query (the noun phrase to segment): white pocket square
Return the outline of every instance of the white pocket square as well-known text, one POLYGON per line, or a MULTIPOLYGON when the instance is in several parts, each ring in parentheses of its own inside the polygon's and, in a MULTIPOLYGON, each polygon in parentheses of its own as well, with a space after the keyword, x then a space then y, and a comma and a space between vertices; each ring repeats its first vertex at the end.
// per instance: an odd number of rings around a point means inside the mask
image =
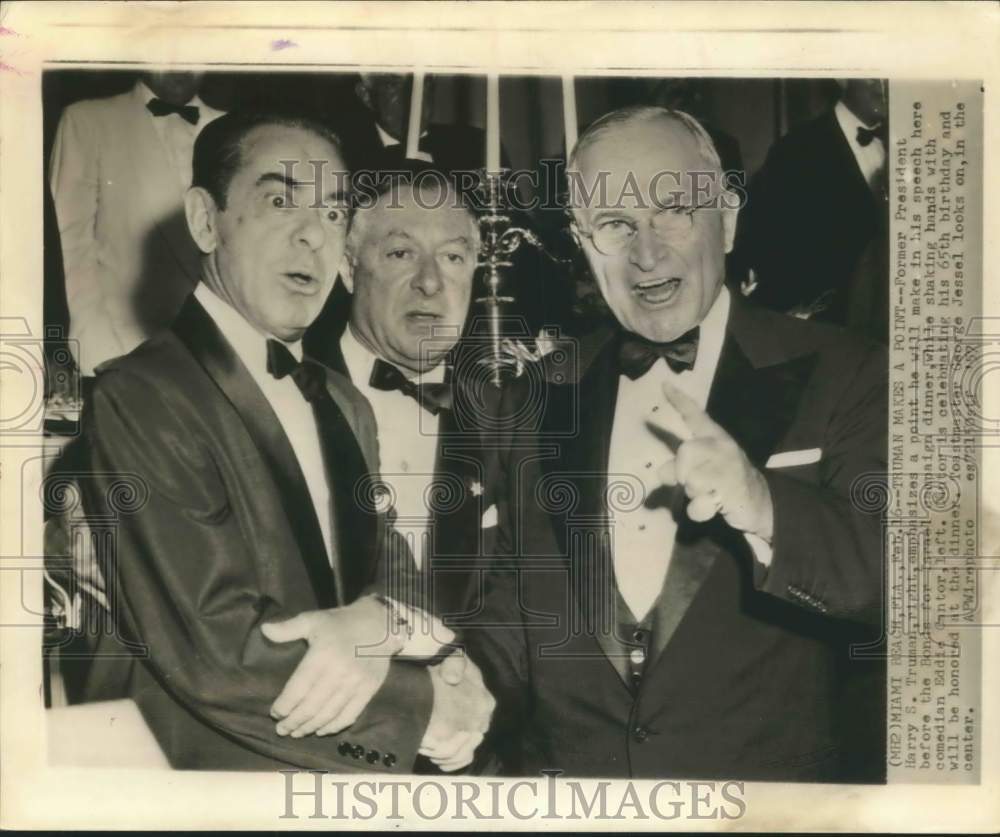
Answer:
POLYGON ((818 462, 821 458, 821 448, 806 449, 782 452, 774 454, 768 459, 765 467, 769 469, 799 466, 818 462))
POLYGON ((497 506, 493 503, 483 514, 481 520, 481 528, 484 529, 498 525, 498 513, 497 506))

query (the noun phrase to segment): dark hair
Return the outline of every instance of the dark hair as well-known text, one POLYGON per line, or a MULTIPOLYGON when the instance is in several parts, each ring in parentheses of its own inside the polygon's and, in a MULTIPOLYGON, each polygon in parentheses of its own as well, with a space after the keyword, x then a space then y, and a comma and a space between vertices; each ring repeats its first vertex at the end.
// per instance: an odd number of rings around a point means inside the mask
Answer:
POLYGON ((193 160, 192 186, 204 188, 213 198, 220 209, 225 209, 227 193, 230 183, 242 164, 242 152, 245 139, 255 129, 264 126, 277 126, 306 130, 331 143, 342 155, 342 146, 339 137, 331 130, 318 121, 302 115, 272 111, 232 111, 210 122, 199 134, 194 145, 193 160))

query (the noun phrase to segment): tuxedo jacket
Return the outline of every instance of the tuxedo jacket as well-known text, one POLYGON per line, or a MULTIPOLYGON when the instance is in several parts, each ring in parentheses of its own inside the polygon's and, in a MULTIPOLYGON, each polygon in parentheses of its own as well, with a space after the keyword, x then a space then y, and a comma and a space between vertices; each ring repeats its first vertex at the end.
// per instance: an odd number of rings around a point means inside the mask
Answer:
MULTIPOLYGON (((476 380, 478 353, 460 344, 450 355, 445 381, 452 385, 454 406, 439 413, 435 473, 428 497, 430 547, 424 553, 428 564, 420 578, 429 586, 421 596, 448 627, 460 629, 471 614, 468 610, 470 589, 484 573, 494 549, 496 502, 494 489, 498 447, 492 431, 499 420, 500 393, 479 374, 476 380)), ((309 331, 305 344, 308 352, 342 375, 350 377, 339 344, 346 324, 341 320, 333 327, 334 341, 329 333, 309 331)))
POLYGON ((740 217, 735 260, 755 270, 758 285, 753 297, 761 304, 781 311, 812 302, 826 292, 830 294, 829 308, 817 316, 822 320, 845 324, 853 274, 866 247, 887 227, 887 204, 876 200, 832 110, 790 131, 773 145, 763 166, 750 184, 748 199, 740 217))
POLYGON ((511 434, 501 462, 499 554, 476 603, 481 628, 467 631, 472 650, 499 702, 493 738, 509 772, 537 775, 544 767, 579 776, 677 777, 799 781, 861 780, 862 770, 847 761, 851 736, 838 709, 845 694, 857 701, 850 724, 876 730, 884 713, 878 695, 879 674, 861 690, 850 689, 849 642, 877 638, 882 592, 881 520, 858 499, 860 487, 885 478, 887 421, 887 362, 885 352, 833 328, 754 308, 734 297, 722 352, 706 410, 731 435, 766 478, 774 504, 773 560, 767 569, 755 562, 747 540, 718 517, 705 524, 692 523, 676 503, 679 526, 665 582, 645 636, 622 633, 609 532, 615 504, 639 501, 607 474, 618 382, 615 332, 602 330, 580 341, 577 358, 553 376, 539 400, 541 416, 533 432, 511 434), (774 453, 810 450, 792 467, 765 467, 774 453), (634 680, 627 660, 639 648, 647 658, 639 681, 634 680))
MULTIPOLYGON (((292 447, 268 401, 202 306, 191 296, 171 328, 101 369, 84 423, 92 475, 83 483, 88 520, 111 520, 113 534, 102 558, 119 635, 99 645, 89 697, 96 698, 111 685, 121 684, 138 705, 173 767, 238 770, 293 766, 331 771, 409 771, 430 715, 431 687, 426 671, 406 663, 392 662, 388 677, 361 717, 341 735, 295 739, 277 736, 269 710, 307 648, 305 641, 277 645, 264 638, 259 625, 336 604, 378 584, 386 545, 365 553, 350 533, 335 532, 334 555, 328 557, 314 507, 292 447), (330 558, 345 589, 337 591, 330 558), (121 640, 131 653, 122 657, 121 640)), ((340 376, 330 373, 327 388, 346 420, 369 470, 377 472, 377 447, 368 403, 340 376)), ((377 520, 380 539, 390 536, 382 518, 377 520)))
MULTIPOLYGON (((71 339, 77 341, 76 358, 84 374, 90 375, 98 364, 128 352, 152 334, 170 324, 199 278, 200 254, 189 233, 184 216, 183 200, 185 191, 146 108, 141 88, 137 87, 125 93, 107 98, 80 101, 65 108, 58 127, 51 156, 49 178, 56 209, 64 261, 71 339)), ((202 106, 200 125, 218 116, 221 112, 202 106)))

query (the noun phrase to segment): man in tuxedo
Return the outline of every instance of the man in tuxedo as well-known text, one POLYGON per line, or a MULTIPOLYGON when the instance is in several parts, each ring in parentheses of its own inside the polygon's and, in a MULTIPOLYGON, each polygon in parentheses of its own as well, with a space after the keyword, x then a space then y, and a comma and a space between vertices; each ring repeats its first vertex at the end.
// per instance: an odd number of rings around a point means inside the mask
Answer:
POLYGON ((64 262, 72 349, 83 376, 93 376, 96 365, 130 351, 158 330, 169 325, 199 278, 199 254, 184 220, 184 194, 190 183, 193 144, 201 129, 222 114, 197 97, 202 73, 142 73, 131 91, 112 97, 80 101, 67 107, 59 123, 50 160, 49 181, 55 204, 64 262))
POLYGON ((287 765, 336 771, 406 771, 422 748, 446 771, 466 764, 490 715, 490 702, 474 665, 446 683, 440 666, 425 667, 402 657, 433 658, 445 633, 418 630, 417 602, 385 598, 389 578, 412 573, 412 559, 365 488, 380 467, 371 409, 350 383, 302 355, 301 336, 322 306, 343 261, 349 216, 344 165, 336 136, 299 118, 233 113, 208 125, 195 145, 193 185, 185 197, 186 220, 203 256, 201 280, 171 328, 101 369, 85 422, 93 479, 86 480, 88 514, 119 519, 114 553, 104 557, 123 637, 146 652, 119 661, 125 683, 174 767, 211 769, 265 769, 287 765), (125 509, 117 486, 123 478, 136 491, 125 509))
MULTIPOLYGON (((569 161, 573 230, 613 319, 580 341, 561 363, 547 356, 539 424, 510 434, 509 449, 500 456, 498 559, 476 598, 482 629, 466 633, 499 705, 493 738, 508 771, 534 775, 547 767, 574 776, 688 777, 794 781, 877 780, 883 764, 851 764, 838 703, 854 666, 847 646, 879 622, 882 582, 880 521, 851 502, 857 479, 885 474, 888 366, 884 351, 835 329, 751 307, 725 287, 725 256, 733 244, 739 201, 722 187, 720 162, 707 132, 689 115, 654 106, 610 112, 584 131, 569 161)), ((858 708, 849 723, 877 729, 884 708, 876 700, 858 708)))
POLYGON ((482 520, 492 501, 486 472, 489 464, 488 412, 496 394, 470 384, 485 346, 476 341, 464 346, 458 342, 466 329, 480 240, 477 220, 448 180, 416 178, 415 182, 387 181, 372 206, 358 210, 348 241, 346 269, 340 275, 351 295, 348 321, 331 330, 311 329, 306 336, 307 350, 347 376, 371 404, 379 436, 382 478, 394 496, 394 527, 411 539, 414 555, 431 583, 433 611, 449 622, 458 618, 465 606, 466 588, 483 552, 482 520))
POLYGON ((877 79, 841 79, 842 96, 832 109, 788 132, 772 147, 765 162, 751 184, 737 244, 737 261, 756 272, 756 300, 767 307, 854 328, 885 344, 888 337, 888 276, 886 272, 888 213, 886 182, 887 107, 885 82, 877 79))

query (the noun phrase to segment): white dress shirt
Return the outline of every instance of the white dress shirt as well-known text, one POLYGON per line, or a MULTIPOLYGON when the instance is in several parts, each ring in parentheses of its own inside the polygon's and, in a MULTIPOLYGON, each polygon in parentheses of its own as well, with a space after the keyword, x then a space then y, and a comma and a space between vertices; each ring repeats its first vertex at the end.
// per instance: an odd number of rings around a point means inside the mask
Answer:
MULTIPOLYGON (((171 167, 177 176, 182 190, 186 190, 191 185, 192 177, 193 146, 198 135, 204 126, 223 113, 208 106, 197 95, 186 104, 199 108, 199 119, 194 125, 190 123, 178 114, 172 113, 159 117, 147 112, 162 143, 171 167)), ((154 92, 140 80, 135 89, 144 109, 152 99, 157 98, 154 92)))
MULTIPOLYGON (((669 380, 705 409, 723 346, 730 307, 729 291, 724 286, 700 326, 698 351, 693 369, 674 373, 664 359, 658 358, 648 372, 634 381, 624 375, 620 376, 608 462, 609 506, 613 518, 612 529, 615 578, 621 595, 637 620, 641 620, 653 606, 663 587, 673 549, 677 527, 669 508, 662 506, 647 508, 642 502, 661 485, 656 471, 672 456, 667 447, 648 427, 648 422, 675 433, 684 423, 663 395, 662 383, 669 380), (635 488, 635 502, 614 503, 615 496, 626 496, 631 492, 614 490, 616 481, 635 488)), ((763 539, 747 536, 756 557, 765 567, 770 561, 770 549, 763 539)))
MULTIPOLYGON (((221 299, 202 282, 195 289, 195 296, 215 323, 253 378, 274 411, 300 466, 321 528, 328 559, 332 556, 330 490, 325 469, 319 434, 312 406, 305 399, 290 375, 278 380, 267 371, 267 335, 258 331, 227 303, 221 299)), ((302 342, 283 343, 298 361, 302 358, 302 342)))
MULTIPOLYGON (((387 147, 401 145, 402 143, 387 132, 376 122, 375 126, 379 137, 383 147, 387 147)), ((415 153, 415 158, 430 163, 434 162, 432 155, 429 153, 418 149, 415 153)), ((427 136, 426 130, 420 134, 420 140, 427 136)))
POLYGON ((861 121, 842 101, 838 101, 834 109, 837 120, 847 140, 861 171, 867 182, 871 185, 875 176, 885 164, 887 152, 885 147, 880 139, 875 138, 866 146, 862 146, 857 139, 858 128, 871 128, 861 121))
MULTIPOLYGON (((391 489, 396 516, 394 527, 408 539, 417 567, 423 567, 428 548, 430 516, 427 501, 428 491, 435 476, 439 419, 424 408, 413 398, 398 391, 383 391, 371 387, 369 382, 377 356, 361 343, 348 326, 342 337, 340 346, 351 381, 369 401, 376 419, 380 454, 381 478, 391 489)), ((410 377, 414 384, 444 382, 445 364, 440 364, 422 375, 410 377)))

